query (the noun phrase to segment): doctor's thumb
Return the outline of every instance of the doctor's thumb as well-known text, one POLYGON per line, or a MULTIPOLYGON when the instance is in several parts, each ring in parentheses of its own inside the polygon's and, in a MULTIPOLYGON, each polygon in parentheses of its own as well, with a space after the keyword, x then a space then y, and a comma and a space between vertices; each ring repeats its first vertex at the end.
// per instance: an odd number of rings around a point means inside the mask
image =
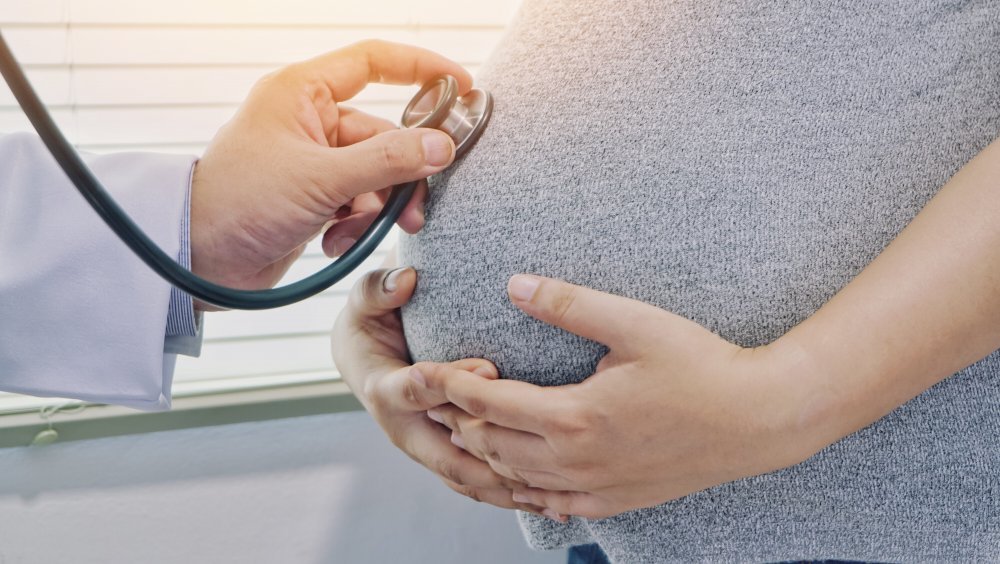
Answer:
POLYGON ((455 154, 455 144, 447 134, 436 130, 420 128, 395 130, 379 134, 356 144, 331 150, 334 156, 331 163, 334 168, 330 177, 334 180, 338 194, 348 201, 359 195, 407 182, 423 179, 442 170, 453 162, 455 154))

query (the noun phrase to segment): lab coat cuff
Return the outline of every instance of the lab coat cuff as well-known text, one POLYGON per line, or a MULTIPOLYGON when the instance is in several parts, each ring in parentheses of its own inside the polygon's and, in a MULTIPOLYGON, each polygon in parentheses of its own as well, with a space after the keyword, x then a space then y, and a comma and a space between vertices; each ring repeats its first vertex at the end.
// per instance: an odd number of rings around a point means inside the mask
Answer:
POLYGON ((195 315, 196 325, 196 333, 193 335, 181 335, 169 336, 165 339, 164 346, 164 354, 178 354, 191 357, 198 357, 201 353, 203 338, 203 324, 202 320, 203 314, 200 312, 195 315))
MULTIPOLYGON (((172 286, 171 290, 165 335, 168 340, 175 337, 196 337, 199 333, 200 319, 196 319, 192 296, 172 286)), ((188 177, 188 182, 180 228, 180 243, 177 261, 184 269, 191 270, 190 225, 191 186, 193 178, 194 164, 188 177)))

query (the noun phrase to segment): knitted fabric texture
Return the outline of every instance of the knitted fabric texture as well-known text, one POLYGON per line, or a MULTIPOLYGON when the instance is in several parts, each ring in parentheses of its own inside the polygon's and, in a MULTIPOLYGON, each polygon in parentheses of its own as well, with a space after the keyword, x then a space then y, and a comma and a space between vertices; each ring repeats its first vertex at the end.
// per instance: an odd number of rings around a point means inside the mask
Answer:
MULTIPOLYGON (((509 276, 526 271, 645 301, 684 316, 742 346, 769 344, 812 314, 877 256, 953 174, 1000 134, 1000 2, 966 0, 526 0, 519 17, 479 78, 496 96, 496 110, 485 136, 465 159, 433 181, 425 230, 402 241, 401 260, 419 270, 419 286, 402 319, 414 360, 491 359, 504 377, 548 386, 578 382, 592 373, 605 348, 531 319, 509 304, 505 289, 509 276)), ((792 468, 716 487, 655 507, 596 521, 574 518, 566 526, 522 513, 521 522, 531 545, 542 550, 597 541, 615 562, 753 562, 831 558, 879 561, 996 561, 1000 552, 1000 358, 997 353, 930 389, 883 419, 792 468)))

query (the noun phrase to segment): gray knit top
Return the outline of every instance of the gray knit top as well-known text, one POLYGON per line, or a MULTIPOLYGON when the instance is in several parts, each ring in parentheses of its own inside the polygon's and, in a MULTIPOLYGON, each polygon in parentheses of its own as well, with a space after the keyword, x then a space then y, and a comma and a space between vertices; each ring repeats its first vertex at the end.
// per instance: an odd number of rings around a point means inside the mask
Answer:
MULTIPOLYGON (((509 275, 534 272, 642 300, 696 321, 737 344, 751 346, 771 342, 813 313, 878 255, 953 173, 1000 135, 1000 0, 527 0, 517 21, 479 77, 497 98, 493 123, 472 153, 433 183, 425 230, 403 241, 402 261, 419 269, 419 288, 403 317, 413 358, 443 362, 472 356, 492 359, 505 377, 547 385, 577 382, 592 373, 603 347, 530 319, 511 306, 504 292, 509 275)), ((546 549, 597 541, 615 562, 722 561, 754 562, 830 558, 887 561, 1000 561, 1000 355, 995 354, 931 389, 882 420, 789 469, 712 488, 663 505, 593 522, 576 517, 565 526, 526 514, 520 517, 531 546, 546 549)))

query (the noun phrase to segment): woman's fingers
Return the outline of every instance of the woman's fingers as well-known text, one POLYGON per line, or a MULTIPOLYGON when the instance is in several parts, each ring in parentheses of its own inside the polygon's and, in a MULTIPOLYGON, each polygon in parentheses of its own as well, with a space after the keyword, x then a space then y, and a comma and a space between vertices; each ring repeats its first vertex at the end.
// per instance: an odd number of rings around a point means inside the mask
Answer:
POLYGON ((381 269, 370 272, 356 282, 351 291, 348 306, 353 314, 360 317, 380 317, 398 309, 408 301, 416 285, 416 271, 411 268, 398 268, 394 269, 381 269))
POLYGON ((444 404, 428 411, 428 417, 452 431, 451 441, 457 446, 490 465, 496 473, 533 487, 558 490, 574 487, 574 483, 566 477, 544 469, 560 467, 555 456, 547 442, 541 437, 532 434, 500 427, 472 417, 454 405, 444 404))
POLYGON ((562 515, 570 515, 593 519, 601 519, 621 513, 624 509, 612 508, 610 504, 594 494, 581 492, 553 491, 534 488, 515 490, 511 498, 517 502, 546 507, 550 510, 562 515))
POLYGON ((391 413, 422 413, 448 402, 445 398, 421 384, 418 367, 433 366, 443 374, 452 376, 463 375, 493 380, 499 377, 494 364, 482 359, 465 359, 447 364, 421 363, 415 366, 407 366, 396 370, 374 381, 370 395, 380 412, 391 413))
POLYGON ((439 365, 429 365, 424 368, 419 364, 427 386, 433 393, 440 394, 471 415, 505 427, 541 434, 565 418, 572 408, 567 395, 558 387, 542 387, 514 380, 501 380, 489 383, 467 375, 446 373, 439 370, 439 365))
POLYGON ((479 502, 487 503, 505 509, 515 509, 547 517, 564 524, 568 518, 546 508, 527 503, 514 502, 512 490, 500 489, 476 488, 455 483, 443 478, 442 482, 454 491, 464 496, 479 502))
POLYGON ((488 465, 450 443, 448 432, 427 419, 417 419, 410 422, 403 428, 398 430, 397 436, 391 437, 394 443, 412 458, 439 476, 456 484, 475 488, 511 490, 525 486, 497 474, 488 465))
POLYGON ((512 303, 526 313, 542 321, 586 338, 609 346, 614 350, 634 350, 648 343, 653 337, 635 328, 650 326, 663 316, 663 311, 638 301, 553 279, 531 275, 515 275, 508 282, 508 293, 512 303))
POLYGON ((539 435, 498 426, 481 419, 473 417, 453 404, 444 404, 428 411, 429 418, 441 423, 456 434, 461 445, 469 452, 487 461, 519 470, 532 470, 550 468, 556 465, 555 456, 549 444, 539 435))

